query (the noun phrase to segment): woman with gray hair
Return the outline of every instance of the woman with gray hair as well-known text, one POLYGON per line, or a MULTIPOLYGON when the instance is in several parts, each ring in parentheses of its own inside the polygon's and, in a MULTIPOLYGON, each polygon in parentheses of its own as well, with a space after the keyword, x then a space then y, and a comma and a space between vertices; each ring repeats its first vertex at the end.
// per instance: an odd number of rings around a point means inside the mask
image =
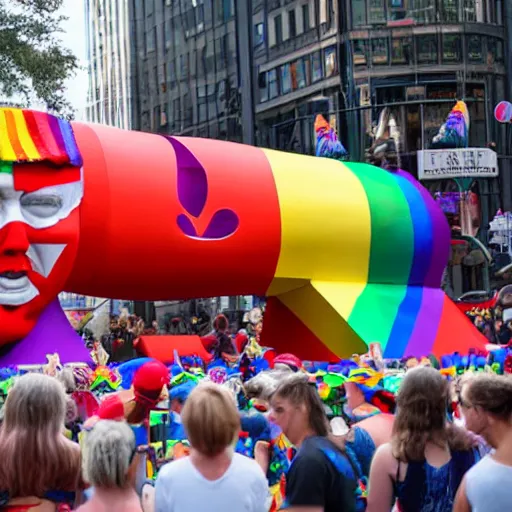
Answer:
POLYGON ((139 498, 133 486, 135 478, 136 466, 135 462, 136 448, 135 436, 128 424, 109 420, 102 420, 95 424, 92 430, 87 434, 83 456, 83 471, 85 480, 95 489, 92 498, 78 509, 79 512, 142 512, 139 498))

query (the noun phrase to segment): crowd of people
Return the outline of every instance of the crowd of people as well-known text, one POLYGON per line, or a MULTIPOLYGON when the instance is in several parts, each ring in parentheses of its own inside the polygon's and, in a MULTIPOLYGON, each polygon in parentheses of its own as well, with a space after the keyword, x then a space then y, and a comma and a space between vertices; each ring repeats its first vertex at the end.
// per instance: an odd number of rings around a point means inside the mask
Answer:
MULTIPOLYGON (((172 377, 174 370, 156 362, 135 373, 132 389, 105 396, 92 416, 84 419, 78 444, 67 430, 77 415, 77 404, 65 371, 54 374, 28 373, 16 378, 3 407, 0 440, 0 508, 9 511, 67 511, 185 512, 192 510, 265 512, 278 509, 310 511, 427 512, 503 511, 509 508, 508 484, 512 484, 512 376, 484 372, 469 372, 453 376, 432 367, 428 358, 414 365, 403 374, 395 397, 381 392, 378 400, 371 398, 369 380, 383 380, 378 371, 382 361, 368 361, 350 370, 341 387, 343 415, 334 415, 326 405, 324 383, 319 386, 321 371, 311 372, 293 355, 276 356, 274 367, 255 374, 245 381, 218 380, 218 372, 200 380, 191 368, 187 379, 172 377), (187 449, 159 467, 155 478, 147 478, 147 448, 140 440, 138 427, 149 428, 151 411, 165 396, 169 410, 167 440, 186 438, 187 449), (277 448, 279 437, 261 434, 268 429, 276 429, 287 442, 277 448), (277 471, 276 455, 286 453, 285 471, 277 471), (280 499, 271 491, 277 476, 280 499), (246 437, 252 438, 253 446, 247 451, 246 437), (249 401, 243 409, 240 405, 241 397, 249 401)), ((212 349, 221 353, 222 338, 212 349)), ((224 325, 218 324, 216 334, 223 334, 224 325)), ((331 392, 337 385, 331 382, 331 392)))

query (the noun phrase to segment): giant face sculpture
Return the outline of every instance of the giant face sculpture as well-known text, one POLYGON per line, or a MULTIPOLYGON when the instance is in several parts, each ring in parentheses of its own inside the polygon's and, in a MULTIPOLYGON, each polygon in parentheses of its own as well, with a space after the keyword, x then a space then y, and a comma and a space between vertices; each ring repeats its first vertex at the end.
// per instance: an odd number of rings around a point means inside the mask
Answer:
POLYGON ((32 330, 45 307, 62 291, 71 271, 78 244, 79 232, 79 213, 77 208, 83 196, 83 186, 81 174, 81 160, 69 124, 50 115, 28 111, 2 110, 0 116, 0 163, 0 345, 8 344, 22 339, 32 330))

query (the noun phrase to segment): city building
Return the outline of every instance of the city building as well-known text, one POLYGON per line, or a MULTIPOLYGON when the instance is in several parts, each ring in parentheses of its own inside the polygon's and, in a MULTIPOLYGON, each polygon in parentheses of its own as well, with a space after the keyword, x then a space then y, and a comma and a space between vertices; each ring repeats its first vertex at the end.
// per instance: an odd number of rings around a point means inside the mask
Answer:
POLYGON ((128 20, 128 0, 85 0, 86 37, 89 75, 89 88, 86 115, 87 121, 100 123, 127 129, 132 127, 130 70, 131 56, 129 43, 130 39, 128 20))
POLYGON ((131 65, 133 98, 132 105, 132 120, 134 129, 159 133, 169 133, 212 138, 242 141, 240 79, 235 0, 130 0, 130 51, 134 57, 131 65))
POLYGON ((305 153, 313 152, 312 123, 315 113, 337 112, 341 107, 342 76, 339 71, 340 30, 337 0, 252 0, 253 47, 253 59, 256 77, 254 95, 255 103, 256 141, 258 145, 305 153), (300 118, 310 122, 299 123, 300 118))

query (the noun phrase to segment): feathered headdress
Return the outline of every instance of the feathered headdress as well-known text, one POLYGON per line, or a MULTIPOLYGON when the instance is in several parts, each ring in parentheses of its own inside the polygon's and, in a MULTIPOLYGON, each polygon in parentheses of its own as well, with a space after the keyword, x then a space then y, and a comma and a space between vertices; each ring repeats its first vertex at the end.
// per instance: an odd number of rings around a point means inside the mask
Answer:
POLYGON ((316 156, 329 158, 339 160, 347 159, 348 153, 338 138, 335 130, 320 113, 316 118, 315 123, 315 130, 317 139, 316 144, 316 156))
POLYGON ((464 101, 457 101, 456 104, 448 115, 446 122, 441 127, 437 135, 433 138, 432 145, 432 149, 445 149, 464 148, 468 147, 469 128, 470 124, 469 113, 466 105, 464 101))

